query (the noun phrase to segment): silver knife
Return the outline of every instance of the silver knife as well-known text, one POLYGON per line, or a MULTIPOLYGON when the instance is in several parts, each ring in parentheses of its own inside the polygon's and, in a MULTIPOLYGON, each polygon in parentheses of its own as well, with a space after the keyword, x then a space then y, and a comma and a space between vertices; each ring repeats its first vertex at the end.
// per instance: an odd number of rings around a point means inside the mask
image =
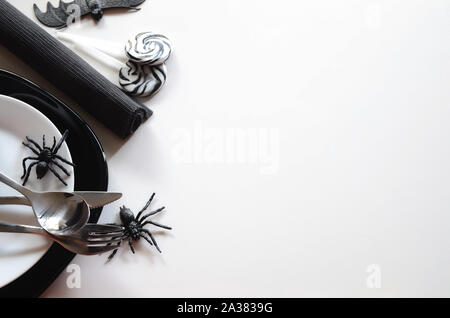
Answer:
MULTIPOLYGON (((84 191, 75 191, 71 192, 82 197, 89 206, 91 208, 96 208, 104 206, 117 200, 122 197, 122 193, 108 192, 84 191)), ((0 198, 0 205, 31 205, 29 201, 25 197, 21 196, 5 196, 0 198)))

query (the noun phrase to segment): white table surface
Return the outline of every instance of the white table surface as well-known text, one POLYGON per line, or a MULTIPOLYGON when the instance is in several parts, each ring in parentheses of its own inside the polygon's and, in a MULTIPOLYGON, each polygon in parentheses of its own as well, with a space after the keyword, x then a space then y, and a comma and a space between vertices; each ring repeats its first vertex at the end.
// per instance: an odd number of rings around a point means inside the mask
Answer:
MULTIPOLYGON (((184 297, 421 296, 450 296, 450 95, 450 2, 442 0, 333 1, 201 0, 147 0, 139 13, 107 12, 97 27, 89 17, 67 32, 100 39, 123 42, 133 33, 151 30, 167 35, 175 46, 168 65, 169 79, 163 90, 148 103, 155 113, 128 141, 122 141, 4 48, 0 48, 0 67, 23 75, 47 89, 73 107, 90 123, 104 145, 110 170, 110 190, 124 192, 124 198, 105 209, 101 221, 114 221, 120 204, 139 211, 153 191, 158 192, 153 208, 166 204, 167 210, 157 220, 174 227, 172 232, 156 236, 163 253, 159 254, 144 241, 138 242, 135 256, 125 245, 110 264, 105 264, 106 255, 90 257, 78 256, 72 262, 81 268, 81 288, 68 288, 66 283, 71 274, 64 271, 43 297, 184 297)), ((31 1, 11 0, 18 8, 34 19, 31 1)), ((35 0, 43 9, 45 0, 35 0)))

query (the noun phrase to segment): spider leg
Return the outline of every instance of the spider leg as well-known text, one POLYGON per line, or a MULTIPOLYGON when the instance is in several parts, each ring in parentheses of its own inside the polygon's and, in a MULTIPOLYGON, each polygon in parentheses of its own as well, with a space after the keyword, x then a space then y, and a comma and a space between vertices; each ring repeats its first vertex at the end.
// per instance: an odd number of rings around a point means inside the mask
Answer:
MULTIPOLYGON (((116 254, 118 250, 118 248, 114 250, 113 251, 108 257, 107 261, 110 261, 116 254)), ((123 240, 127 238, 129 236, 125 234, 124 234, 122 238, 121 239, 121 240, 118 245, 120 247, 121 244, 123 240)), ((118 224, 114 224, 112 223, 109 225, 116 225, 118 224)), ((111 243, 108 243, 107 246, 111 245, 111 243)))
POLYGON ((118 250, 119 249, 117 249, 113 250, 113 251, 108 257, 107 261, 110 261, 116 254, 118 250))
POLYGON ((140 210, 136 217, 136 220, 140 220, 139 219, 141 215, 148 207, 152 201, 155 195, 155 193, 153 193, 150 198, 148 202, 146 204, 141 211, 140 210))
POLYGON ((60 164, 55 161, 52 161, 52 164, 56 165, 58 167, 68 176, 70 176, 70 173, 60 164))
POLYGON ((33 152, 34 153, 39 156, 39 151, 35 149, 30 145, 24 142, 22 142, 22 144, 32 150, 33 152))
POLYGON ((161 251, 158 245, 157 244, 157 243, 150 231, 146 229, 142 229, 142 233, 143 232, 147 233, 154 245, 157 250, 161 253, 161 251))
POLYGON ((62 178, 51 166, 50 164, 49 167, 48 165, 50 171, 65 185, 67 186, 67 184, 62 178))
POLYGON ((52 153, 56 145, 56 137, 53 137, 53 144, 51 149, 52 153))
POLYGON ((149 217, 158 213, 164 210, 165 208, 166 207, 162 207, 145 215, 138 221, 141 222, 142 222, 149 217))
POLYGON ((54 157, 62 161, 63 162, 72 166, 76 166, 74 164, 67 160, 56 154, 54 154, 54 157))
POLYGON ((22 162, 23 170, 23 174, 21 178, 22 180, 25 177, 26 173, 26 161, 29 160, 38 160, 38 158, 36 157, 28 157, 24 158, 22 162))
POLYGON ((43 146, 41 147, 45 148, 46 145, 45 136, 44 134, 42 138, 43 140, 43 146))
POLYGON ((134 255, 135 253, 135 252, 132 241, 132 238, 130 238, 128 242, 129 242, 129 245, 131 250, 134 255))
POLYGON ((39 163, 39 161, 35 161, 37 162, 32 163, 29 165, 26 173, 25 178, 22 185, 25 186, 26 182, 27 182, 30 175, 31 169, 34 166, 39 163))
POLYGON ((154 245, 149 238, 148 239, 145 235, 141 234, 140 233, 140 237, 143 238, 152 246, 154 245))
POLYGON ((58 142, 54 149, 54 153, 57 153, 63 143, 67 137, 68 133, 69 133, 68 130, 66 130, 59 141, 58 142))
POLYGON ((145 222, 141 225, 142 227, 148 224, 151 224, 156 226, 162 228, 169 230, 172 230, 172 228, 168 226, 163 225, 153 221, 147 221, 145 222))
POLYGON ((39 151, 42 151, 43 150, 41 146, 36 142, 32 139, 27 136, 26 138, 28 142, 32 143, 39 151))

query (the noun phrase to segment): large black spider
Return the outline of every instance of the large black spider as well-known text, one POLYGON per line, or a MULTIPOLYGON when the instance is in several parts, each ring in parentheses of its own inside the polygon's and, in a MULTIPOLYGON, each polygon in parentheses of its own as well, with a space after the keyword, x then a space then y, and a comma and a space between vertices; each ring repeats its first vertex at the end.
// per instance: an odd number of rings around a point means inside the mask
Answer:
MULTIPOLYGON (((124 228, 123 234, 121 242, 124 240, 129 239, 128 242, 131 250, 134 255, 135 251, 132 243, 141 239, 139 238, 144 238, 150 245, 154 245, 157 250, 161 253, 161 251, 156 241, 153 236, 149 230, 143 228, 146 224, 151 224, 164 229, 171 230, 172 228, 155 222, 150 220, 144 221, 149 217, 163 211, 166 207, 162 207, 146 214, 141 217, 142 213, 148 208, 154 197, 156 193, 153 193, 149 200, 141 211, 135 217, 133 212, 129 209, 124 206, 120 208, 120 217, 122 224, 124 228)), ((118 249, 116 249, 109 255, 108 260, 111 260, 117 253, 118 249)))
POLYGON ((55 137, 53 137, 53 144, 51 148, 46 146, 45 135, 43 135, 43 140, 42 147, 32 139, 27 136, 26 138, 29 143, 23 142, 23 145, 32 150, 38 157, 28 157, 24 158, 22 163, 23 169, 23 175, 20 179, 24 179, 23 183, 24 187, 28 180, 32 167, 36 165, 36 174, 38 179, 43 178, 49 170, 65 185, 67 186, 67 184, 55 169, 53 166, 59 167, 68 177, 71 174, 58 162, 55 160, 59 160, 63 163, 73 166, 75 165, 57 154, 61 146, 67 137, 68 133, 68 130, 66 130, 60 140, 57 143, 55 137), (36 160, 32 163, 26 168, 26 160, 36 160))

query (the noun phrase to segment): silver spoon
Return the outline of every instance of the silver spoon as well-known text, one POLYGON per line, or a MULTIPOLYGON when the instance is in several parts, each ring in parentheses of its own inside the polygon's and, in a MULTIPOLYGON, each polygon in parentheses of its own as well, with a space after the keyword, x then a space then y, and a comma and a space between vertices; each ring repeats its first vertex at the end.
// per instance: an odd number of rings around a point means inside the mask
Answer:
POLYGON ((5 184, 16 190, 26 197, 30 202, 36 217, 41 227, 51 234, 61 236, 71 235, 79 230, 87 223, 90 216, 90 211, 89 207, 82 197, 73 193, 65 192, 35 192, 17 183, 13 180, 0 172, 0 182, 5 184))

